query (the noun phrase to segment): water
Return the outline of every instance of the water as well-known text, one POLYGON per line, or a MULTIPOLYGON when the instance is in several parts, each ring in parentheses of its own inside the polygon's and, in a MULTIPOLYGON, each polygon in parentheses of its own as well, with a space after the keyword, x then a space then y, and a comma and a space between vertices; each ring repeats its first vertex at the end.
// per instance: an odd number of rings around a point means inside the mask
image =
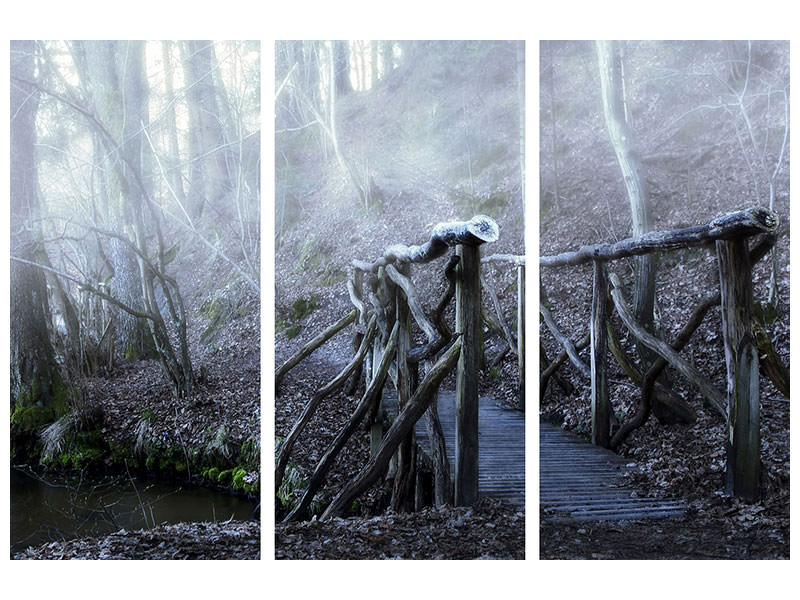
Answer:
POLYGON ((122 529, 131 530, 151 527, 155 524, 204 521, 247 520, 257 515, 256 502, 199 487, 185 486, 175 483, 135 480, 120 477, 89 481, 76 478, 40 478, 13 467, 11 473, 11 555, 29 546, 53 541, 106 535, 122 529))

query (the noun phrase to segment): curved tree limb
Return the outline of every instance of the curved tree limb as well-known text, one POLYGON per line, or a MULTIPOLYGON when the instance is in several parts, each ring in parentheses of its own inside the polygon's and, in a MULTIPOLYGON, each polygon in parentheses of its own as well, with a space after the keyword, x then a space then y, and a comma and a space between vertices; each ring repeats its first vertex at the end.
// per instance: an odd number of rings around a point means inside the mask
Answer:
POLYGON ((627 327, 637 339, 665 359, 682 374, 693 383, 720 414, 726 415, 726 403, 723 396, 700 372, 678 355, 676 351, 665 342, 655 337, 644 329, 636 322, 627 305, 621 290, 621 284, 618 276, 614 273, 609 273, 609 279, 613 285, 611 293, 618 313, 627 327))
POLYGON ((442 380, 455 364, 461 351, 462 339, 460 335, 426 375, 406 406, 397 417, 383 439, 376 452, 358 475, 339 492, 320 518, 321 521, 340 514, 352 501, 372 485, 380 477, 400 443, 408 434, 425 411, 432 400, 435 392, 442 380))
POLYGON ((369 272, 376 272, 379 268, 395 262, 405 262, 422 263, 429 262, 445 254, 448 248, 459 244, 474 245, 495 242, 499 237, 499 228, 494 219, 485 215, 476 215, 470 221, 438 223, 433 229, 429 241, 421 246, 396 244, 388 247, 383 256, 371 263, 355 259, 352 263, 356 269, 369 272))
POLYGON ((308 509, 317 491, 323 483, 336 457, 357 428, 359 424, 370 409, 376 402, 385 383, 398 338, 399 324, 396 321, 384 351, 378 369, 359 403, 347 422, 327 448, 310 479, 301 499, 290 513, 284 518, 284 522, 303 519, 307 517, 308 509))
POLYGON ((580 358, 574 345, 565 335, 561 333, 554 321, 550 312, 544 304, 540 304, 539 309, 544 319, 546 324, 555 338, 564 349, 573 364, 585 378, 591 378, 591 372, 589 366, 584 363, 580 358))

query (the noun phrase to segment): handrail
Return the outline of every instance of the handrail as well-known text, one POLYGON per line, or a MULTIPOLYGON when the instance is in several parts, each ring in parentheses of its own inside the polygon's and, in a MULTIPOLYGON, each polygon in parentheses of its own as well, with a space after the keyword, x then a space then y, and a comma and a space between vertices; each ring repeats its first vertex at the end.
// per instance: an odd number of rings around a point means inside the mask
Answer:
POLYGON ((713 220, 707 224, 666 231, 650 232, 635 238, 630 238, 611 244, 607 243, 583 246, 576 251, 540 257, 539 262, 541 267, 553 267, 582 264, 594 260, 612 260, 656 251, 671 250, 703 245, 718 240, 728 240, 762 234, 775 234, 779 224, 779 218, 777 214, 763 207, 757 206, 751 208, 724 215, 713 220))

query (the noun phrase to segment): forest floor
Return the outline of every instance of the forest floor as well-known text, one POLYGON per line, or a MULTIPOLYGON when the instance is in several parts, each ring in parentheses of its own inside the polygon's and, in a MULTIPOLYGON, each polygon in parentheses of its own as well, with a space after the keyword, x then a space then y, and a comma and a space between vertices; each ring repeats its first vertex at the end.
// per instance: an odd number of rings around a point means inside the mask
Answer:
MULTIPOLYGON (((201 376, 190 398, 178 398, 168 383, 157 360, 144 360, 118 365, 106 376, 91 377, 71 382, 80 392, 80 409, 100 416, 98 427, 105 445, 122 449, 138 464, 147 456, 153 457, 146 471, 138 476, 153 476, 152 471, 190 484, 214 487, 225 493, 236 493, 229 483, 213 482, 199 472, 197 464, 220 465, 219 471, 239 464, 248 470, 242 480, 258 489, 260 474, 256 463, 260 453, 260 310, 258 293, 231 276, 230 267, 218 259, 199 265, 191 263, 204 252, 185 244, 189 249, 179 270, 179 281, 189 317, 189 341, 195 376, 201 376), (249 457, 241 456, 242 448, 248 442, 253 452, 249 457), (183 456, 192 456, 191 465, 181 460, 183 456)), ((107 537, 54 542, 23 551, 16 558, 258 558, 260 530, 258 522, 222 521, 215 523, 185 523, 135 531, 121 531, 107 537)), ((91 465, 95 469, 114 469, 108 455, 104 465, 91 465)))
POLYGON ((15 555, 14 559, 89 560, 117 559, 122 560, 191 560, 195 559, 210 560, 227 560, 260 559, 260 521, 224 521, 222 522, 182 523, 171 525, 159 525, 153 528, 134 531, 121 530, 104 537, 78 539, 67 541, 55 541, 26 549, 15 555))

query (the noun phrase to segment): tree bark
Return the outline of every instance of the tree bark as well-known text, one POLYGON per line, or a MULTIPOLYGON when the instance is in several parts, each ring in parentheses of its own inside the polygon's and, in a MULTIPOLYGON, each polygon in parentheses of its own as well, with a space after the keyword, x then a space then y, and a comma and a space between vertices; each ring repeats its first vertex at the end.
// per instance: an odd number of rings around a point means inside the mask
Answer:
POLYGON ((591 352, 590 356, 591 376, 592 443, 605 448, 609 448, 610 438, 610 422, 611 410, 608 392, 606 322, 608 318, 607 296, 608 288, 608 280, 605 263, 601 261, 594 261, 593 292, 591 316, 591 352))

